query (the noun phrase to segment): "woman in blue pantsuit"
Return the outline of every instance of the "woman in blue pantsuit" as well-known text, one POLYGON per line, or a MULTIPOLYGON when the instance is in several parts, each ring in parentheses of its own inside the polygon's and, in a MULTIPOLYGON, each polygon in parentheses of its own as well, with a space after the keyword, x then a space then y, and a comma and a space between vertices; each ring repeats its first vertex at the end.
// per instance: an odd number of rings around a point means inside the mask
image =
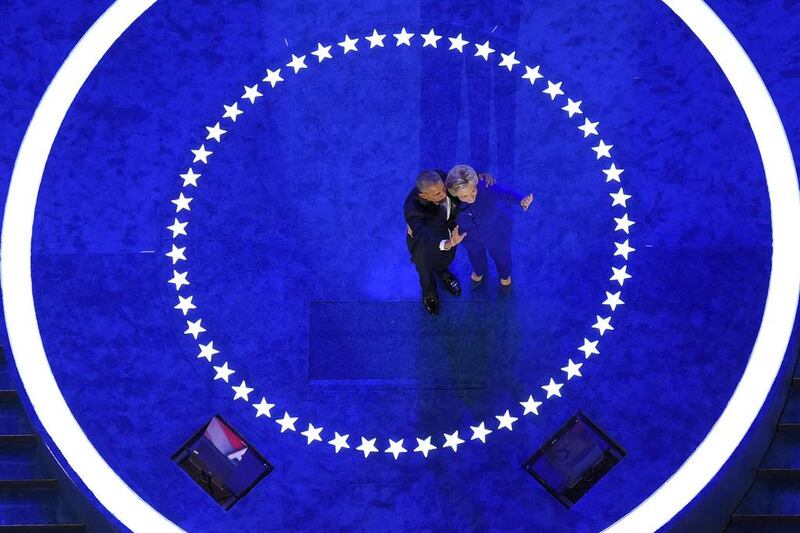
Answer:
POLYGON ((487 252, 493 259, 501 279, 501 285, 507 287, 511 285, 511 254, 512 220, 509 208, 516 205, 527 211, 533 199, 532 193, 525 196, 497 185, 478 188, 478 178, 476 172, 468 165, 457 165, 448 173, 446 184, 448 191, 461 200, 461 209, 457 222, 461 233, 467 235, 461 243, 466 248, 473 271, 470 278, 477 284, 482 281, 487 272, 487 252))

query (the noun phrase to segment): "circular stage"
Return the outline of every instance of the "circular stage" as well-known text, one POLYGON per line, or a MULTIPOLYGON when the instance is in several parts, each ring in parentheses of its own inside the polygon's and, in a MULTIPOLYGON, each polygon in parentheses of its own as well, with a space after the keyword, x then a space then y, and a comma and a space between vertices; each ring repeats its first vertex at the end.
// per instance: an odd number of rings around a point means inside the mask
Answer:
MULTIPOLYGON (((797 179, 783 126, 757 73, 712 11, 695 4, 617 2, 475 3, 469 6, 406 2, 199 5, 188 2, 115 2, 85 35, 44 96, 16 162, 3 223, 2 281, 6 334, 23 385, 48 442, 111 516, 133 530, 244 531, 319 529, 588 531, 659 528, 689 502, 727 460, 761 407, 785 354, 797 303, 797 179), (447 169, 464 162, 494 177, 496 187, 535 196, 528 212, 513 205, 513 290, 502 290, 493 263, 483 284, 469 285, 471 265, 460 249, 452 267, 465 289, 459 298, 440 290, 441 314, 432 318, 423 309, 417 275, 406 248, 403 203, 421 169, 447 169), (224 511, 173 462, 173 454, 214 415, 219 415, 275 468, 229 511, 224 511), (625 451, 625 457, 568 510, 521 466, 579 411, 625 451)), ((80 33, 106 8, 98 3, 91 18, 70 20, 80 33)))

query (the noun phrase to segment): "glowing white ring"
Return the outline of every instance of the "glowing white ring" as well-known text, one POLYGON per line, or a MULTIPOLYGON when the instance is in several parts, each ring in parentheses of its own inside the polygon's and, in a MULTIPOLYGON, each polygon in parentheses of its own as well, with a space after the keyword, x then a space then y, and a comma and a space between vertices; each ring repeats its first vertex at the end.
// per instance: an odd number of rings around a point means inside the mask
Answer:
POLYGON ((56 383, 44 351, 34 307, 30 263, 32 232, 36 201, 45 165, 57 133, 72 102, 95 67, 118 38, 156 0, 121 0, 114 3, 90 28, 71 52, 52 80, 36 110, 23 139, 13 170, 6 203, 0 252, 0 270, 6 326, 16 366, 36 415, 70 466, 104 507, 125 525, 135 531, 183 531, 163 516, 126 485, 97 452, 76 421, 56 383))
MULTIPOLYGON (((32 233, 37 196, 44 168, 56 135, 71 104, 96 65, 125 30, 152 5, 156 0, 117 0, 86 32, 54 77, 36 109, 20 147, 11 178, 5 209, 0 256, 0 279, 6 323, 12 353, 25 355, 15 357, 15 364, 39 420, 69 464, 103 506, 122 523, 134 531, 181 531, 178 527, 145 502, 105 462, 78 425, 56 383, 45 354, 35 312, 30 265, 32 233)), ((699 0, 663 0, 698 36, 721 67, 740 100, 753 129, 765 169, 770 201, 773 237, 772 269, 763 318, 747 368, 724 412, 704 440, 678 471, 646 500, 608 529, 615 531, 653 531, 670 520, 713 478, 744 436, 764 402, 779 369, 791 333, 800 287, 800 272, 796 268, 800 238, 800 204, 796 172, 786 135, 769 93, 743 49, 715 14, 699 0)))
POLYGON ((773 243, 772 268, 763 317, 753 349, 744 373, 722 414, 705 438, 679 469, 643 502, 605 531, 622 532, 655 531, 665 524, 693 499, 718 472, 743 439, 766 399, 779 370, 792 332, 800 288, 800 196, 791 149, 778 113, 763 81, 744 50, 730 31, 711 9, 700 0, 663 0, 687 25, 701 41, 722 69, 742 105, 755 136, 764 167, 770 201, 773 243))

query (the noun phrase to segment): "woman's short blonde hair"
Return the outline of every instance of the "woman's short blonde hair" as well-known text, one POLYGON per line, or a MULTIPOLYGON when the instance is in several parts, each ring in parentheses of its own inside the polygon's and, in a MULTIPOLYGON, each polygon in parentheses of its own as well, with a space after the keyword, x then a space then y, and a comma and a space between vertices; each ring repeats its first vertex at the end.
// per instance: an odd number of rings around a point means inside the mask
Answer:
POLYGON ((473 168, 467 165, 455 165, 448 173, 446 180, 446 186, 449 192, 454 195, 471 184, 473 185, 477 184, 478 179, 477 174, 473 168))

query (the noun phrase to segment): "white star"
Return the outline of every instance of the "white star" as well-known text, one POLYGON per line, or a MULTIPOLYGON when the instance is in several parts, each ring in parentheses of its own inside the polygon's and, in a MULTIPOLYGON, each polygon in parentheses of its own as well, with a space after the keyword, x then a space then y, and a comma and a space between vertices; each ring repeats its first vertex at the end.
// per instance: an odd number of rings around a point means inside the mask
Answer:
POLYGON ((584 134, 584 139, 590 135, 598 135, 597 128, 600 122, 592 122, 586 117, 583 125, 578 127, 584 134))
POLYGON ((594 341, 590 342, 588 339, 584 338, 584 342, 582 346, 577 349, 583 351, 585 355, 585 359, 589 359, 592 354, 599 354, 600 352, 596 348, 599 341, 594 341))
POLYGON ((406 45, 411 46, 410 39, 416 34, 412 33, 408 33, 403 26, 399 34, 392 34, 397 40, 396 46, 406 45))
POLYGON ((539 402, 535 401, 532 395, 529 395, 529 399, 524 402, 519 402, 524 408, 523 416, 532 413, 538 416, 538 410, 539 406, 541 406, 543 402, 539 402))
POLYGON ((513 423, 517 421, 519 418, 510 416, 509 410, 506 410, 504 414, 499 416, 495 416, 499 422, 498 429, 502 429, 505 428, 512 432, 513 428, 513 423))
POLYGON ((178 248, 173 242, 171 251, 165 254, 166 256, 171 258, 173 265, 177 263, 177 261, 182 260, 186 260, 185 253, 186 247, 178 248))
POLYGON ((249 402, 249 393, 255 390, 251 387, 248 387, 244 379, 240 385, 231 387, 235 393, 234 400, 240 399, 244 399, 244 400, 249 402))
POLYGON ((604 157, 610 158, 610 151, 613 145, 609 145, 605 144, 602 138, 599 143, 596 147, 592 147, 592 150, 596 152, 597 156, 596 159, 600 159, 604 157))
POLYGON ((226 105, 222 105, 226 112, 223 114, 223 118, 229 118, 232 122, 236 122, 238 116, 245 113, 238 108, 238 102, 234 102, 231 106, 226 105))
POLYGON ((173 224, 165 228, 169 229, 172 233, 172 237, 173 239, 180 235, 187 235, 186 229, 185 229, 189 222, 181 222, 175 217, 173 224))
POLYGON ((221 136, 227 132, 227 130, 223 130, 220 126, 219 121, 212 127, 206 127, 208 134, 206 140, 214 139, 218 142, 221 142, 221 136))
POLYGON ((490 54, 495 52, 495 49, 490 48, 489 41, 486 41, 483 45, 479 44, 474 44, 477 50, 474 56, 479 56, 483 58, 487 61, 490 54))
POLYGON ((325 59, 332 59, 330 52, 332 45, 324 46, 318 42, 318 46, 316 51, 310 53, 318 58, 318 62, 321 63, 325 59))
POLYGON ((185 197, 183 193, 181 192, 178 198, 170 201, 176 205, 176 212, 181 212, 179 211, 184 210, 190 211, 191 209, 189 205, 193 198, 189 197, 185 197))
POLYGON ((505 54, 501 52, 502 59, 498 66, 505 67, 510 71, 514 68, 513 67, 520 63, 515 57, 515 51, 513 51, 509 54, 505 54))
POLYGON ((619 269, 612 267, 612 271, 613 273, 610 279, 612 281, 618 281, 620 286, 622 286, 625 280, 631 278, 631 275, 627 274, 626 270, 628 265, 624 265, 619 269))
POLYGON ((546 398, 548 399, 553 396, 561 397, 560 389, 564 385, 561 383, 556 383, 551 377, 549 384, 541 387, 543 389, 547 392, 546 398))
POLYGON ((561 370, 567 373, 567 378, 568 382, 572 377, 582 377, 582 374, 580 373, 580 369, 583 363, 575 364, 572 359, 568 359, 568 364, 566 367, 562 367, 561 370))
POLYGON ((228 384, 230 375, 234 374, 236 370, 229 369, 227 360, 222 366, 215 366, 213 367, 216 372, 214 379, 215 380, 221 379, 228 384))
POLYGON ((537 65, 536 67, 532 68, 526 65, 525 65, 526 73, 522 75, 522 79, 526 79, 529 80, 531 85, 533 85, 537 79, 543 78, 539 71, 541 66, 537 65))
POLYGON ((188 285, 190 284, 187 279, 188 271, 186 272, 180 273, 174 270, 173 271, 173 277, 168 282, 175 284, 176 290, 180 290, 183 285, 188 285))
POLYGON ((379 34, 376 29, 374 29, 372 35, 365 37, 370 43, 370 49, 377 47, 384 47, 383 41, 387 34, 379 34))
POLYGON ((294 54, 290 54, 292 55, 292 60, 285 66, 291 67, 296 75, 301 69, 308 68, 305 62, 306 55, 301 56, 299 57, 294 54))
POLYGON ((267 75, 261 80, 269 83, 272 89, 280 82, 283 82, 284 80, 280 75, 281 68, 279 68, 274 71, 270 69, 267 69, 267 75))
POLYGON ((451 43, 449 50, 453 50, 455 49, 462 53, 463 53, 463 47, 467 44, 469 44, 469 41, 463 40, 460 32, 457 37, 454 38, 450 37, 448 38, 451 43))
POLYGON ((357 51, 356 45, 359 39, 352 39, 346 34, 344 41, 338 43, 343 49, 343 53, 346 54, 351 51, 357 51))
POLYGON ((375 446, 376 438, 368 440, 362 436, 361 438, 362 442, 356 449, 357 450, 363 452, 365 458, 369 456, 370 453, 377 453, 379 450, 375 446))
POLYGON ((458 431, 453 432, 455 433, 449 434, 443 434, 446 442, 442 447, 449 447, 455 452, 457 452, 457 448, 459 444, 463 444, 465 441, 458 436, 458 431))
POLYGON ((613 162, 609 168, 610 169, 603 170, 603 173, 606 174, 606 182, 612 181, 620 182, 620 176, 624 171, 624 169, 618 169, 613 162))
POLYGON ((255 99, 264 95, 258 90, 258 84, 256 84, 252 86, 244 86, 245 92, 240 98, 249 100, 251 104, 255 104, 255 99))
POLYGON ((432 46, 433 48, 437 48, 437 42, 443 37, 440 35, 436 35, 432 27, 428 34, 421 34, 424 40, 423 48, 427 46, 432 46))
POLYGON ((618 255, 622 255, 627 262, 628 258, 628 254, 636 250, 636 249, 629 246, 629 240, 627 239, 622 243, 614 243, 616 247, 616 252, 615 250, 614 256, 618 255))
POLYGON ((314 441, 322 441, 320 434, 323 429, 322 427, 316 428, 309 422, 307 430, 299 433, 307 438, 307 445, 309 445, 314 441))
POLYGON ((567 112, 570 119, 576 114, 583 114, 583 111, 579 108, 583 100, 575 101, 568 97, 568 104, 562 107, 561 109, 567 112))
POLYGON ((204 143, 199 149, 195 150, 191 150, 194 155, 193 163, 196 162, 201 161, 205 164, 207 164, 207 159, 213 152, 206 150, 204 143))
POLYGON ((188 315, 188 311, 192 309, 196 309, 196 306, 192 302, 194 296, 189 296, 187 299, 179 295, 179 303, 173 308, 181 310, 184 316, 188 315))
POLYGON ((548 87, 544 90, 542 92, 549 95, 551 97, 551 101, 556 99, 555 98, 559 95, 565 94, 561 88, 563 82, 559 82, 555 84, 548 80, 548 87))
POLYGON ((628 219, 628 216, 626 212, 621 218, 614 218, 616 224, 615 231, 621 230, 628 234, 630 226, 634 225, 636 223, 633 221, 628 219))
POLYGON ((404 453, 408 451, 402 446, 404 438, 398 441, 394 441, 391 439, 389 439, 390 444, 389 448, 385 450, 385 453, 391 453, 394 457, 395 460, 397 460, 400 453, 404 453))
POLYGON ((199 334, 206 331, 206 329, 202 327, 201 323, 202 319, 199 319, 194 322, 187 320, 187 329, 183 334, 192 335, 195 340, 197 339, 199 334))
POLYGON ((180 175, 180 177, 184 180, 183 187, 190 185, 197 187, 197 179, 202 175, 194 173, 193 169, 189 168, 188 172, 180 175))
POLYGON ((603 318, 596 314, 596 323, 591 327, 599 330, 600 337, 608 330, 614 330, 613 326, 610 325, 611 317, 603 318))
POLYGON ((220 352, 213 347, 213 341, 208 342, 210 343, 204 345, 200 344, 198 345, 201 350, 197 357, 198 358, 204 358, 211 362, 214 355, 218 354, 220 352))
POLYGON ((431 435, 425 439, 416 438, 418 444, 414 451, 415 452, 422 453, 425 458, 427 458, 430 451, 437 449, 437 447, 431 443, 431 435))
POLYGON ((345 435, 341 435, 337 432, 335 432, 335 438, 327 442, 331 445, 335 447, 335 453, 339 453, 342 448, 351 448, 347 442, 348 437, 349 439, 349 434, 345 435))
POLYGON ((281 434, 288 430, 292 431, 296 431, 295 428, 295 423, 298 419, 298 417, 291 417, 287 411, 281 419, 274 420, 281 426, 281 434))
POLYGON ((626 203, 628 199, 632 196, 624 193, 623 189, 621 187, 617 193, 609 193, 613 200, 612 207, 617 205, 621 205, 623 207, 627 207, 626 203))
POLYGON ((487 435, 493 432, 493 431, 486 428, 484 422, 482 422, 477 426, 469 426, 473 433, 470 440, 475 440, 477 439, 484 443, 487 435))
POLYGON ((255 417, 257 418, 263 415, 271 419, 271 409, 276 405, 267 402, 264 396, 260 402, 252 405, 257 411, 255 417))
POLYGON ((624 303, 620 298, 621 291, 616 292, 618 293, 613 294, 607 291, 606 292, 606 299, 603 303, 603 305, 608 305, 613 312, 618 305, 623 305, 624 303))

